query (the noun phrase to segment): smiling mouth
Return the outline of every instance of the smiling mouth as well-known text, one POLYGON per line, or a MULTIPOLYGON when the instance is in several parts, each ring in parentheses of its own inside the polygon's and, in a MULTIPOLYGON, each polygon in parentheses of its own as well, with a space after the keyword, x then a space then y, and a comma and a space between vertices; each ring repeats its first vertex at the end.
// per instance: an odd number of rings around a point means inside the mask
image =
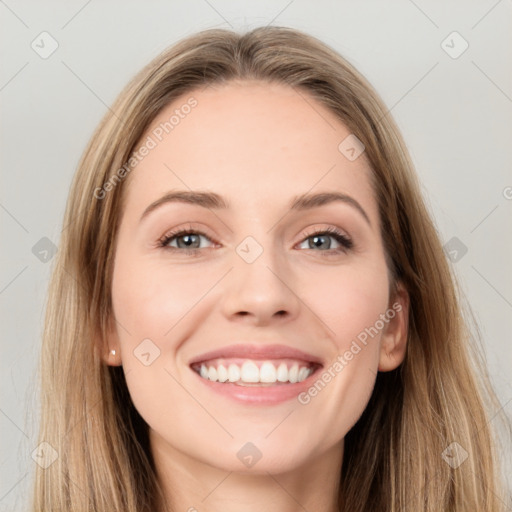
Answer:
POLYGON ((289 359, 274 360, 228 359, 217 359, 191 365, 192 369, 202 378, 214 382, 250 387, 262 387, 292 384, 302 382, 314 373, 322 365, 289 359))

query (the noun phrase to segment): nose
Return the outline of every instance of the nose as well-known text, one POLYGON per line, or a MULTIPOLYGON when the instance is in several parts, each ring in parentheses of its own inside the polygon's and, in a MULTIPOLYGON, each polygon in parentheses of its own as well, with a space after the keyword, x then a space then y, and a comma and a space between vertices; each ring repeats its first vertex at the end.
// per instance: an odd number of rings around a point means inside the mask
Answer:
POLYGON ((250 264, 237 254, 234 254, 234 268, 229 274, 225 287, 222 307, 224 315, 231 321, 244 322, 256 326, 268 325, 274 322, 286 322, 297 317, 301 302, 294 289, 294 275, 281 257, 280 262, 270 249, 265 248, 260 256, 250 264))

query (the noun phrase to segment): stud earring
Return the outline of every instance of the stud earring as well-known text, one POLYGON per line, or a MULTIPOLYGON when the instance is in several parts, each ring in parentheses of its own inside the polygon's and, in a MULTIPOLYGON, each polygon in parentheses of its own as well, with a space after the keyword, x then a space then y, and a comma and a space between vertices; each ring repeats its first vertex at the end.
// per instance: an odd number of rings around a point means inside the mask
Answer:
POLYGON ((112 351, 111 349, 111 353, 114 357, 115 356, 116 352, 114 349, 112 351))

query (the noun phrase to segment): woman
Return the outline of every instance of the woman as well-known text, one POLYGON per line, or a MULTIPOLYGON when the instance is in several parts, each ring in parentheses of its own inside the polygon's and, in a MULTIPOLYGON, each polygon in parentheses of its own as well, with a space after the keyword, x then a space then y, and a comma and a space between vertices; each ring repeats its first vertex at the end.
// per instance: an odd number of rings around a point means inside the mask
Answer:
POLYGON ((58 258, 51 283, 42 356, 42 416, 40 437, 57 455, 36 474, 33 510, 157 511, 172 510, 458 511, 497 511, 503 508, 492 434, 484 405, 485 396, 498 403, 485 380, 480 383, 452 278, 438 236, 423 201, 405 145, 386 108, 366 80, 336 52, 310 36, 291 29, 266 26, 242 35, 223 30, 209 30, 187 38, 157 57, 131 81, 100 124, 82 158, 70 192, 58 258))

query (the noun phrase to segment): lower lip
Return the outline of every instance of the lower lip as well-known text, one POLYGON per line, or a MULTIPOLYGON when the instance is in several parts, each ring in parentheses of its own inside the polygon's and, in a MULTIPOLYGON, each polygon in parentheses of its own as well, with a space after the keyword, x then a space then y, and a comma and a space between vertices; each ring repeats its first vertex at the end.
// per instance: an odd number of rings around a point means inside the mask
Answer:
POLYGON ((241 403, 260 404, 276 404, 288 401, 297 398, 300 393, 305 391, 311 384, 320 368, 317 368, 314 372, 303 381, 295 383, 279 384, 272 386, 243 386, 232 383, 222 383, 202 378, 197 372, 191 370, 201 382, 218 394, 226 396, 241 403))

